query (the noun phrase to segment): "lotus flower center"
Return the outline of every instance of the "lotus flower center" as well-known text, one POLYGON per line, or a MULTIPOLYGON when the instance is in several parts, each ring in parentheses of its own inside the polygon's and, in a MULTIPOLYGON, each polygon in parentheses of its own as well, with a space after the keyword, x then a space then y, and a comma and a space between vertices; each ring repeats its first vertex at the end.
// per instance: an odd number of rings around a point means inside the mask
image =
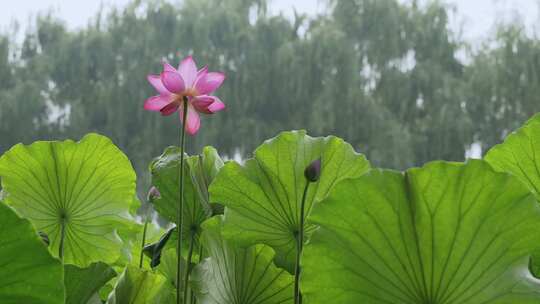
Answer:
POLYGON ((172 94, 172 100, 171 102, 181 107, 183 100, 184 97, 192 98, 199 95, 197 91, 193 88, 189 88, 179 94, 172 94))

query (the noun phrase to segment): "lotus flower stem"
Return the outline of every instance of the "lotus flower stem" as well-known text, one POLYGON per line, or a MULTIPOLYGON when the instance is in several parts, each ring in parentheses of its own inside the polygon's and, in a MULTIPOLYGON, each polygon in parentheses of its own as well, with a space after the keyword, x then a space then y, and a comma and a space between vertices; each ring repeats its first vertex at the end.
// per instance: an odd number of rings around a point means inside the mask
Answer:
POLYGON ((190 240, 187 259, 186 264, 186 268, 184 276, 183 289, 183 298, 187 300, 184 301, 187 301, 188 295, 188 283, 190 274, 192 257, 193 253, 195 238, 196 231, 195 230, 191 230, 190 235, 190 240))
POLYGON ((61 231, 59 249, 59 257, 63 265, 64 261, 64 249, 65 231, 65 215, 62 215, 61 218, 61 231))
POLYGON ((164 117, 179 111, 182 124, 181 135, 181 150, 179 174, 180 190, 179 204, 177 212, 178 235, 177 248, 178 254, 176 283, 177 281, 177 304, 189 302, 185 298, 180 300, 182 240, 183 202, 184 176, 184 159, 185 133, 195 135, 200 127, 200 114, 211 114, 224 110, 225 104, 217 97, 212 95, 222 84, 225 79, 225 74, 220 72, 209 72, 206 66, 199 70, 192 56, 189 56, 182 60, 177 69, 166 62, 163 63, 163 70, 160 75, 148 75, 147 79, 160 95, 149 97, 144 104, 144 110, 160 112, 164 117))
MULTIPOLYGON (((200 263, 202 262, 203 254, 203 246, 200 242, 199 246, 198 255, 198 263, 200 263)), ((197 302, 197 300, 193 292, 191 294, 191 304, 196 304, 197 302)))
POLYGON ((294 304, 301 304, 302 302, 299 285, 300 275, 301 270, 300 265, 300 258, 302 254, 303 246, 304 233, 305 211, 305 204, 306 198, 310 183, 311 182, 307 180, 302 197, 300 209, 300 217, 297 238, 297 249, 296 256, 295 273, 294 296, 294 304))
POLYGON ((190 296, 191 300, 190 303, 193 304, 197 303, 196 302, 196 299, 193 292, 192 291, 190 296))
POLYGON ((177 298, 177 304, 185 304, 186 299, 184 298, 180 299, 181 293, 180 294, 181 276, 181 268, 182 244, 183 226, 184 198, 183 194, 184 190, 184 159, 185 139, 188 103, 188 99, 185 95, 183 98, 183 114, 181 135, 180 148, 180 153, 179 184, 180 182, 179 193, 179 205, 177 211, 177 220, 178 226, 177 233, 178 231, 177 246, 177 274, 176 278, 177 286, 176 294, 177 298))
POLYGON ((199 247, 198 258, 198 263, 201 263, 203 258, 203 246, 201 243, 199 247))
POLYGON ((148 210, 149 209, 145 210, 145 215, 144 213, 145 218, 142 238, 141 249, 139 265, 139 268, 142 268, 143 264, 143 259, 144 255, 143 251, 145 246, 146 238, 148 223, 148 210))

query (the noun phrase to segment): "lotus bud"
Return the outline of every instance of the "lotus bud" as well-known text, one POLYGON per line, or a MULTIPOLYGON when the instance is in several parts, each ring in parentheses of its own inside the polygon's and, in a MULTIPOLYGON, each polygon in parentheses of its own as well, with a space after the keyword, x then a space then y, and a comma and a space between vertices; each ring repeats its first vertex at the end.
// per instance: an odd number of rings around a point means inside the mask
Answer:
POLYGON ((161 196, 159 191, 156 187, 152 186, 149 191, 147 197, 148 202, 153 203, 155 200, 160 198, 161 196))
POLYGON ((316 182, 319 180, 321 172, 321 158, 318 158, 309 164, 306 168, 304 172, 305 178, 310 182, 316 182))

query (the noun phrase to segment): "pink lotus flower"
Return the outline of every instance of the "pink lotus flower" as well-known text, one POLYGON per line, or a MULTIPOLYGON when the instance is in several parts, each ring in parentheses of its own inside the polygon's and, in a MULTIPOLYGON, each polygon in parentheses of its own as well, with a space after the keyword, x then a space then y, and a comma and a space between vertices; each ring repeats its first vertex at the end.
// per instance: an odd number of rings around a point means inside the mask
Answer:
POLYGON ((147 99, 144 104, 144 109, 151 111, 159 111, 162 115, 167 116, 172 114, 178 110, 181 121, 183 118, 183 98, 188 97, 188 103, 186 127, 186 131, 191 135, 196 134, 200 126, 200 120, 199 113, 212 114, 224 109, 225 105, 218 97, 210 95, 221 86, 225 78, 225 74, 218 72, 209 72, 206 66, 198 70, 195 62, 191 55, 182 60, 177 70, 169 64, 164 62, 163 72, 159 75, 148 75, 147 78, 150 83, 157 91, 160 94, 147 99))

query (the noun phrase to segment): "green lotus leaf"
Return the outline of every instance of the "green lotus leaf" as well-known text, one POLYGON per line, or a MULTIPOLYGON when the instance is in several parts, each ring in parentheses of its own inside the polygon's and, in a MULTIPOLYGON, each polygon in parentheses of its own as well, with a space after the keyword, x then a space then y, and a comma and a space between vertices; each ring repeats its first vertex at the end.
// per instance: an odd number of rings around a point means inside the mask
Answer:
MULTIPOLYGON (((123 241, 122 253, 119 259, 112 264, 110 264, 117 273, 122 273, 127 265, 139 266, 141 254, 144 224, 137 223, 133 221, 123 227, 124 229, 119 230, 118 233, 123 241)), ((150 244, 160 239, 165 230, 158 225, 154 221, 149 221, 146 234, 145 244, 150 244)), ((108 296, 113 289, 116 283, 118 277, 114 277, 103 286, 99 292, 99 297, 104 300, 106 300, 108 296)), ((143 269, 151 269, 149 258, 143 258, 143 269)))
POLYGON ((125 221, 125 224, 118 228, 117 233, 120 238, 122 242, 122 247, 120 250, 121 253, 118 259, 114 262, 108 264, 114 266, 115 270, 121 273, 127 264, 138 264, 140 256, 138 252, 140 251, 141 245, 141 239, 137 239, 142 235, 143 228, 144 226, 133 219, 132 221, 125 221))
MULTIPOLYGON (((118 233, 123 242, 122 255, 113 265, 118 272, 122 272, 125 266, 129 264, 138 266, 140 261, 145 217, 149 214, 150 218, 153 211, 151 204, 146 203, 142 206, 144 209, 140 222, 136 220, 133 213, 131 220, 126 222, 118 231, 118 233)), ((145 239, 145 246, 157 241, 161 237, 165 230, 149 218, 145 239)), ((143 267, 146 269, 151 269, 149 259, 143 257, 143 267)), ((140 202, 137 198, 134 205, 140 205, 140 202)))
POLYGON ((91 264, 88 268, 83 268, 73 265, 65 265, 64 276, 64 282, 66 290, 66 297, 65 304, 82 304, 89 302, 100 289, 111 279, 116 276, 116 272, 111 267, 103 263, 100 262, 91 264))
POLYGON ((529 187, 534 193, 539 201, 540 199, 540 113, 532 118, 522 127, 507 137, 503 143, 495 146, 486 153, 485 159, 495 170, 510 173, 514 175, 529 187))
POLYGON ((2 185, 8 194, 5 202, 13 207, 26 218, 30 219, 37 229, 46 233, 51 241, 49 248, 53 255, 58 256, 63 222, 65 226, 64 262, 86 268, 93 262, 102 261, 108 263, 116 261, 120 256, 122 242, 116 231, 129 224, 129 210, 135 194, 135 173, 127 157, 106 137, 91 133, 77 143, 70 140, 59 142, 55 141, 49 142, 39 141, 27 146, 22 144, 15 145, 0 158, 0 174, 2 178, 2 185))
POLYGON ((342 181, 311 215, 310 220, 320 227, 305 248, 302 263, 301 289, 306 303, 374 304, 387 303, 415 304, 420 303, 443 304, 513 304, 540 303, 540 282, 532 277, 528 269, 528 257, 540 244, 540 209, 532 193, 519 180, 508 174, 495 172, 485 161, 475 160, 465 164, 436 162, 401 173, 384 170, 374 170, 359 178, 342 181))
POLYGON ((85 303, 88 304, 103 304, 103 302, 101 298, 100 299, 100 295, 99 293, 95 293, 89 300, 89 301, 85 303))
POLYGON ((224 164, 223 160, 220 157, 216 149, 210 146, 206 146, 200 155, 192 157, 189 157, 187 161, 190 168, 191 177, 193 184, 197 191, 199 196, 200 202, 203 206, 207 214, 223 214, 223 207, 219 204, 210 203, 208 190, 210 185, 224 164))
MULTIPOLYGON (((160 197, 154 200, 154 204, 155 210, 162 216, 171 222, 177 223, 177 212, 179 205, 179 191, 180 184, 179 179, 180 153, 180 149, 176 147, 167 147, 163 154, 152 161, 150 168, 152 175, 152 184, 160 191, 160 197)), ((200 225, 210 214, 210 210, 205 210, 198 188, 191 177, 192 171, 189 164, 199 161, 199 156, 185 157, 186 162, 184 168, 184 203, 183 226, 183 238, 187 240, 191 238, 193 232, 196 245, 200 234, 200 225)), ((176 234, 171 237, 170 243, 174 245, 177 239, 176 234)))
MULTIPOLYGON (((318 182, 311 184, 306 199, 306 215, 308 215, 314 203, 324 198, 332 187, 341 180, 359 176, 368 171, 370 166, 364 156, 355 152, 352 147, 341 139, 332 136, 315 138, 306 135, 305 131, 282 132, 277 137, 266 142, 254 151, 254 158, 250 159, 242 166, 234 162, 228 162, 222 169, 210 187, 211 201, 221 203, 226 206, 224 234, 227 238, 235 238, 245 246, 260 243, 269 244, 276 252, 276 263, 290 271, 294 269, 296 250, 296 239, 300 217, 300 206, 306 181, 304 171, 307 165, 317 158, 322 157, 321 177, 318 182)), ((305 226, 307 237, 313 227, 305 226)))
MULTIPOLYGON (((119 233, 121 238, 127 240, 124 244, 121 258, 112 265, 114 270, 119 273, 122 273, 127 265, 136 266, 138 267, 140 262, 143 230, 144 224, 137 224, 133 226, 131 230, 120 230, 119 233)), ((146 236, 145 240, 145 244, 150 244, 160 239, 165 230, 155 223, 150 221, 148 224, 146 236)), ((105 302, 117 283, 118 277, 114 277, 105 284, 99 291, 99 297, 105 302)), ((143 256, 143 269, 149 270, 153 268, 150 265, 151 259, 143 256)))
POLYGON ((220 215, 210 219, 203 224, 204 230, 202 234, 203 246, 210 256, 194 268, 191 278, 191 284, 199 303, 204 304, 282 304, 293 303, 293 276, 283 269, 277 268, 273 263, 274 251, 267 245, 254 245, 246 248, 237 246, 233 241, 225 240, 221 234, 222 219, 220 215))
MULTIPOLYGON (((167 279, 168 283, 171 287, 171 288, 176 289, 177 284, 176 283, 177 259, 176 248, 165 248, 162 252, 161 261, 159 265, 155 268, 156 272, 162 275, 167 279)), ((182 257, 181 261, 182 265, 181 270, 182 268, 181 278, 183 284, 184 281, 186 266, 186 261, 182 257)))
POLYGON ((134 266, 128 265, 118 280, 114 289, 109 296, 106 304, 172 304, 176 303, 175 290, 171 288, 166 278, 161 275, 150 270, 146 270, 140 269, 134 266))
POLYGON ((138 210, 142 207, 142 204, 138 197, 135 195, 132 200, 128 208, 129 208, 129 214, 135 217, 139 214, 137 214, 138 210))
POLYGON ((0 203, 0 304, 64 304, 63 270, 60 261, 51 256, 41 238, 34 229, 29 221, 21 218, 7 205, 0 203))
MULTIPOLYGON (((485 159, 495 170, 512 174, 522 181, 535 195, 538 201, 540 199, 540 114, 537 114, 526 122, 524 126, 509 135, 502 144, 496 145, 486 153, 485 159)), ((531 261, 531 268, 536 276, 540 276, 540 252, 535 252, 531 261)))

